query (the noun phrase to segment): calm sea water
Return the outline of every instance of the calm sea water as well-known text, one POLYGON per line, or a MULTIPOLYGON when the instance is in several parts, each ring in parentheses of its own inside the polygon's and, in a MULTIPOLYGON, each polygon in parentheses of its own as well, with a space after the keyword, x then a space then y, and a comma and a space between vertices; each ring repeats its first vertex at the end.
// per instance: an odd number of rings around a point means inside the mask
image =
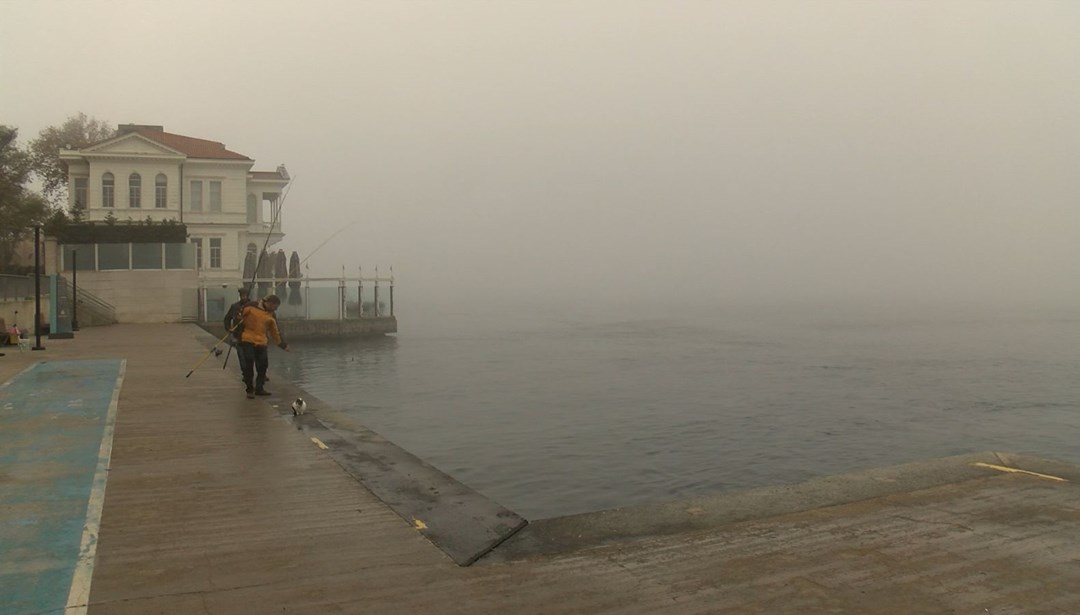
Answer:
POLYGON ((705 312, 690 316, 641 317, 604 315, 491 319, 472 314, 400 315, 402 333, 382 339, 294 343, 295 353, 273 353, 272 369, 350 414, 356 420, 507 507, 534 519, 752 487, 790 483, 816 476, 982 450, 1004 450, 1080 462, 1080 319, 1013 316, 990 318, 842 318, 788 317, 705 312))

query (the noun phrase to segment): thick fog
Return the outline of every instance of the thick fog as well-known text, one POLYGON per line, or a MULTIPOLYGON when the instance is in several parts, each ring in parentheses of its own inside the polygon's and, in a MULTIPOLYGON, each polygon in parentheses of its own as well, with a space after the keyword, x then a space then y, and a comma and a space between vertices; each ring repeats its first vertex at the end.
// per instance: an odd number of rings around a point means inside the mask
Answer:
POLYGON ((312 274, 395 269, 401 306, 509 305, 519 301, 572 305, 906 305, 1079 307, 1080 290, 1080 4, 1065 2, 636 2, 613 0, 590 2, 6 2, 0 30, 0 122, 18 127, 23 141, 79 112, 114 123, 161 124, 170 132, 216 140, 256 160, 256 170, 285 163, 295 178, 283 210, 284 249, 307 256, 342 226, 352 225, 311 256, 312 274))

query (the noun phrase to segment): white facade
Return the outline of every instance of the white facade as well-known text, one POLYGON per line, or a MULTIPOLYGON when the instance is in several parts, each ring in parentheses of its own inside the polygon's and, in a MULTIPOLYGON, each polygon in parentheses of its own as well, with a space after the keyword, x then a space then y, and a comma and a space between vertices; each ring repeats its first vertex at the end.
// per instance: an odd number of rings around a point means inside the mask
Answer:
POLYGON ((167 133, 160 126, 120 125, 120 135, 79 150, 61 150, 61 157, 68 165, 69 207, 82 210, 85 222, 103 223, 111 216, 118 221, 175 220, 186 224, 189 242, 200 244, 197 280, 205 286, 220 283, 234 284, 244 279, 243 268, 245 253, 253 246, 260 251, 269 236, 269 246, 278 243, 283 237, 281 221, 272 218, 280 203, 280 194, 290 179, 283 165, 270 172, 251 171, 254 161, 244 155, 227 150, 222 143, 167 133))
POLYGON ((78 273, 78 283, 80 288, 91 291, 95 296, 115 306, 117 321, 123 323, 142 323, 181 322, 187 317, 194 317, 197 313, 196 279, 194 272, 178 270, 158 271, 133 270, 129 271, 84 271, 78 273), (191 313, 185 315, 185 306, 191 313))

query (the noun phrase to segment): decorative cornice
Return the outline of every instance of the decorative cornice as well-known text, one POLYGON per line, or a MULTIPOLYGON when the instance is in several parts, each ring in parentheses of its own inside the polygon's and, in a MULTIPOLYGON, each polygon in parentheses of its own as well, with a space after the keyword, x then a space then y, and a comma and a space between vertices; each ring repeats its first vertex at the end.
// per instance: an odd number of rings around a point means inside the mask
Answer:
POLYGON ((167 153, 170 152, 175 156, 187 157, 185 153, 172 147, 170 147, 160 142, 146 137, 136 132, 131 132, 118 135, 114 138, 91 145, 84 149, 78 152, 83 155, 99 153, 102 148, 108 147, 125 140, 136 140, 141 141, 159 150, 163 150, 167 153))
MULTIPOLYGON (((134 153, 130 152, 124 153, 80 153, 77 156, 89 160, 138 160, 142 161, 151 160, 168 160, 181 162, 187 160, 186 156, 179 154, 154 154, 134 153)), ((69 159, 75 158, 71 156, 69 159)))

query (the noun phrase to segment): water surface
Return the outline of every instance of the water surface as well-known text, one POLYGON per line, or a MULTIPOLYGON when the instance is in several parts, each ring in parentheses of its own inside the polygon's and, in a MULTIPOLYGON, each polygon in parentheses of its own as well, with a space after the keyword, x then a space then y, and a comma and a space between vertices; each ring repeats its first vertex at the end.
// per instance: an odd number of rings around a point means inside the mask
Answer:
POLYGON ((493 319, 470 314, 401 317, 400 335, 353 341, 295 342, 293 353, 274 353, 271 368, 459 480, 530 519, 548 517, 743 488, 796 482, 815 476, 976 451, 1001 450, 1079 461, 1080 389, 1075 373, 1080 361, 1080 319, 1015 316, 1001 317, 853 318, 716 313, 676 316, 567 315, 493 319))

